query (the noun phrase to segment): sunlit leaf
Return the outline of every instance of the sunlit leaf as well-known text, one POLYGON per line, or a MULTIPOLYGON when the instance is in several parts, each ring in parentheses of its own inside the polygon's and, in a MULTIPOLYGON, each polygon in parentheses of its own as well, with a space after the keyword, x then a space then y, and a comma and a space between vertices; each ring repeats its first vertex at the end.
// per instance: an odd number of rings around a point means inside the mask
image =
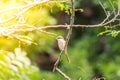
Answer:
POLYGON ((113 30, 111 33, 112 37, 116 37, 118 35, 118 31, 113 30))
POLYGON ((14 34, 13 37, 22 42, 28 45, 35 44, 37 44, 33 42, 32 39, 27 36, 23 35, 20 35, 14 34))
POLYGON ((8 52, 8 55, 11 60, 12 60, 16 57, 15 56, 12 52, 8 52))
POLYGON ((101 32, 97 35, 99 36, 112 32, 112 30, 107 30, 105 31, 101 32))
POLYGON ((17 60, 12 60, 11 63, 12 64, 18 67, 23 68, 23 63, 17 60))
POLYGON ((79 11, 81 12, 85 11, 81 8, 79 9, 75 9, 75 11, 79 11))
POLYGON ((13 71, 18 72, 19 71, 17 66, 16 66, 12 64, 9 65, 9 66, 13 71))
MULTIPOLYGON (((17 77, 17 80, 23 80, 26 79, 24 80, 29 79, 31 78, 27 76, 30 76, 27 74, 32 74, 33 72, 32 67, 30 66, 32 66, 29 59, 26 54, 28 54, 24 51, 20 49, 22 48, 17 48, 13 51, 15 52, 10 52, 2 50, 0 52, 0 74, 1 74, 0 77, 0 79, 5 80, 3 79, 8 80, 12 80, 10 79, 15 80, 16 80, 17 77), (1 73, 6 74, 4 75, 3 75, 1 73), (1 78, 1 75, 2 75, 2 76, 1 78)), ((35 70, 34 68, 34 73, 35 73, 37 69, 35 70)))

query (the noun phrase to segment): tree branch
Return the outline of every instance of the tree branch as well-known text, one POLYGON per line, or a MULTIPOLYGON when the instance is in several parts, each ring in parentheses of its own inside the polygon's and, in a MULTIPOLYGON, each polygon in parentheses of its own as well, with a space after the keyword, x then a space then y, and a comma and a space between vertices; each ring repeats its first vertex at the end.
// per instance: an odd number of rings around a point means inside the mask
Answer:
POLYGON ((69 77, 58 68, 56 66, 56 71, 62 75, 66 80, 71 80, 69 77))
MULTIPOLYGON (((78 25, 80 24, 76 25, 72 25, 72 27, 77 27, 75 28, 84 27, 94 28, 97 27, 102 27, 111 23, 115 21, 118 16, 120 15, 120 11, 118 10, 117 14, 111 19, 109 21, 105 22, 106 20, 107 18, 108 20, 108 15, 101 23, 93 25, 78 25)), ((40 27, 38 28, 44 29, 57 28, 69 28, 66 26, 71 26, 69 25, 65 26, 67 25, 55 25, 51 26, 53 25, 49 26, 40 27)))
POLYGON ((72 80, 62 72, 61 72, 59 68, 57 68, 58 65, 60 61, 62 55, 65 50, 66 48, 67 50, 67 47, 70 37, 72 33, 72 27, 74 23, 74 18, 75 14, 74 10, 75 12, 74 0, 71 0, 72 12, 70 20, 70 25, 68 26, 69 25, 66 26, 68 29, 68 32, 66 38, 66 43, 64 48, 60 53, 58 58, 54 65, 53 71, 57 70, 66 80, 72 80), (69 27, 70 28, 68 28, 68 27, 69 27))
MULTIPOLYGON (((0 9, 0 13, 2 13, 14 10, 20 10, 21 15, 22 14, 31 8, 39 4, 41 4, 51 1, 49 0, 43 0, 41 1, 37 1, 30 3, 27 4, 22 6, 14 7, 1 10, 0 9)), ((19 15, 20 15, 19 12, 15 14, 8 18, 9 19, 4 20, 0 20, 0 23, 4 23, 9 21, 13 19, 19 15)))
MULTIPOLYGON (((67 47, 70 37, 72 33, 72 27, 74 23, 74 18, 75 14, 74 10, 75 12, 74 1, 75 0, 71 0, 72 12, 70 20, 70 26, 69 24, 70 29, 69 27, 68 32, 66 38, 66 43, 64 48, 60 53, 58 58, 54 65, 53 72, 54 72, 60 61, 61 57, 63 53, 67 47)), ((67 26, 64 26, 68 28, 68 24, 67 26)))

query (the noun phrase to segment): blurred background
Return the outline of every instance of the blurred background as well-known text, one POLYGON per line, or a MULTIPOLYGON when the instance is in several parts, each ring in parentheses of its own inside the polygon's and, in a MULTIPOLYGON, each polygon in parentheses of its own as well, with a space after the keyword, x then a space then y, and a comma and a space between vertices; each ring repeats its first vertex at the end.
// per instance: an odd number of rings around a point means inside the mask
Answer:
MULTIPOLYGON (((115 37, 115 38, 110 35, 106 35, 98 36, 99 33, 104 31, 106 30, 110 30, 119 29, 119 26, 118 28, 114 28, 111 26, 115 24, 109 24, 110 27, 107 28, 103 26, 104 27, 90 28, 73 28, 73 32, 68 46, 68 53, 70 57, 71 61, 70 65, 67 61, 65 56, 63 54, 59 67, 63 72, 70 76, 71 80, 104 80, 104 78, 107 80, 119 80, 120 78, 120 49, 119 51, 120 46, 119 42, 120 38, 119 36, 115 37)), ((37 43, 37 45, 33 44, 31 45, 27 45, 14 39, 6 39, 5 37, 1 37, 0 40, 0 48, 1 50, 5 50, 4 52, 0 52, 2 57, 0 57, 0 66, 1 64, 0 71, 0 79, 3 80, 64 80, 64 78, 56 72, 52 73, 53 66, 60 52, 57 45, 56 36, 37 31, 33 31, 31 32, 27 32, 21 33, 28 36, 32 38, 33 42, 37 43), (8 63, 12 63, 7 61, 8 59, 5 57, 9 55, 13 54, 12 60, 13 59, 14 60, 12 66, 11 65, 10 68, 8 63), (8 52, 13 52, 11 54, 8 52), (19 58, 21 56, 24 58, 19 58), (24 65, 28 63, 30 64, 26 65, 24 65), (17 48, 20 47, 19 49, 17 48), (22 55, 23 52, 23 57, 22 55), (24 64, 22 63, 25 62, 24 64)), ((27 24, 30 24, 36 26, 36 27, 49 25, 64 24, 66 23, 69 24, 70 16, 66 10, 70 7, 69 3, 64 2, 60 3, 55 2, 57 3, 47 3, 40 5, 38 5, 32 8, 23 14, 25 20, 27 24)), ((75 24, 89 24, 93 25, 94 24, 98 24, 103 20, 105 19, 106 15, 102 7, 99 3, 99 0, 75 0, 75 5, 76 9, 80 9, 84 11, 75 10, 75 24)), ((10 7, 19 6, 26 4, 27 4, 26 1, 30 2, 34 2, 31 0, 11 0, 7 1, 5 0, 1 0, 0 3, 2 5, 0 8, 2 10, 10 7)), ((109 11, 117 10, 117 0, 101 0, 101 2, 104 6, 106 10, 106 11, 111 12, 109 11)), ((66 36, 67 30, 62 28, 57 28, 51 29, 53 28, 49 29, 46 29, 46 32, 50 32, 55 34, 58 35, 66 36)), ((12 15, 16 11, 9 11, 4 13, 0 13, 0 20, 5 19, 6 19, 12 15)), ((0 26, 3 27, 9 26, 14 24, 18 22, 14 19, 10 21, 5 23, 0 23, 0 26)))

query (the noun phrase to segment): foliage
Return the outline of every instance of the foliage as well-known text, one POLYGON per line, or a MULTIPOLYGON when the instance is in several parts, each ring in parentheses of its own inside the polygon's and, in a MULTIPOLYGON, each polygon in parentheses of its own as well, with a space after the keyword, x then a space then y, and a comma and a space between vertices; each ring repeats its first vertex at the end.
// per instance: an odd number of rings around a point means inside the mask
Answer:
MULTIPOLYGON (((57 22, 54 17, 51 16, 51 13, 56 12, 60 10, 64 11, 68 14, 71 14, 71 9, 70 2, 63 1, 59 0, 52 0, 49 2, 44 3, 40 4, 35 4, 31 7, 14 9, 12 8, 22 7, 20 6, 24 7, 24 5, 30 4, 38 0, 11 0, 5 1, 7 0, 1 0, 0 3, 1 4, 0 9, 0 49, 1 47, 0 56, 0 79, 3 80, 57 80, 55 79, 60 80, 64 79, 59 74, 40 70, 35 65, 31 64, 31 62, 27 55, 33 60, 34 60, 36 53, 42 52, 46 52, 50 54, 56 53, 58 52, 54 49, 55 45, 55 36, 63 34, 64 31, 54 30, 48 29, 48 30, 40 28, 44 26, 56 24, 57 22), (26 50, 24 51, 20 50, 22 49, 26 50), (18 46, 22 48, 17 48, 18 46), (7 10, 10 9, 12 10, 7 10)), ((81 32, 83 34, 81 38, 80 34, 79 36, 80 32, 76 32, 80 38, 76 40, 76 38, 71 41, 72 46, 68 46, 68 51, 71 59, 71 63, 69 65, 67 62, 66 58, 63 56, 60 68, 69 76, 70 76, 72 80, 90 80, 97 74, 102 74, 106 79, 111 80, 118 80, 120 77, 120 71, 119 66, 120 59, 119 54, 120 52, 119 47, 119 25, 113 25, 118 23, 114 23, 109 25, 105 26, 105 29, 98 28, 93 30, 86 28, 88 29, 84 32, 86 33, 81 32), (102 48, 103 46, 105 51, 104 51, 100 53, 101 45, 101 41, 106 41, 102 43, 102 48), (105 34, 107 34, 105 37, 105 40, 101 40, 105 34), (110 35, 115 38, 111 38, 107 35, 110 35)), ((117 10, 118 2, 120 3, 120 0, 101 0, 101 2, 105 8, 108 13, 107 14, 109 14, 113 9, 113 12, 117 10)), ((76 0, 76 4, 75 6, 77 7, 76 12, 84 12, 84 9, 78 7, 82 4, 80 0, 76 0)), ((99 1, 99 0, 93 0, 93 1, 97 6, 99 1)), ((115 14, 111 14, 110 20, 114 15, 115 14)), ((105 14, 101 13, 102 18, 105 14)), ((74 34, 73 32, 73 36, 74 38, 74 34)), ((97 23, 97 21, 94 22, 97 23)), ((42 1, 44 0, 39 0, 42 1)), ((103 11, 102 9, 101 12, 103 11)))
POLYGON ((110 35, 110 33, 112 37, 114 37, 118 36, 119 32, 120 31, 112 30, 106 30, 104 31, 99 33, 98 35, 104 35, 105 34, 110 35))
MULTIPOLYGON (((110 14, 110 17, 114 17, 115 13, 118 13, 114 11, 116 11, 119 10, 119 0, 108 0, 109 1, 101 0, 102 1, 96 0, 95 2, 101 2, 102 3, 102 6, 105 9, 106 12, 104 12, 106 14, 107 17, 110 14), (110 13, 110 12, 112 12, 110 13), (107 13, 106 12, 107 12, 107 13)), ((107 35, 111 35, 112 37, 117 37, 119 33, 119 29, 115 27, 119 27, 119 22, 114 23, 115 21, 117 21, 117 20, 115 20, 113 21, 113 24, 105 26, 105 31, 101 32, 100 35, 107 34, 107 35)), ((108 18, 108 19, 111 19, 111 18, 108 18)))
MULTIPOLYGON (((4 0, 0 1, 1 6, 0 7, 0 48, 1 48, 0 55, 0 79, 3 80, 43 80, 47 78, 51 79, 51 80, 57 76, 40 71, 39 70, 35 65, 31 65, 31 62, 27 56, 28 54, 31 58, 35 58, 36 53, 44 51, 48 51, 48 53, 52 53, 54 52, 51 47, 52 46, 53 46, 55 39, 52 39, 56 36, 51 36, 52 32, 57 33, 55 34, 60 34, 62 33, 58 31, 58 32, 50 30, 51 32, 51 33, 46 31, 40 30, 36 30, 36 28, 37 28, 44 25, 56 24, 56 19, 51 16, 48 7, 45 5, 48 5, 52 10, 52 6, 57 5, 56 4, 56 2, 51 6, 51 3, 53 2, 48 3, 38 4, 36 4, 40 2, 35 3, 34 2, 33 0, 22 0, 24 1, 18 0, 11 0, 9 1, 4 0), (24 50, 28 51, 29 54, 26 52, 21 51, 21 49, 16 47, 20 47, 25 49, 24 50), (8 52, 10 51, 14 51, 15 49, 15 52, 8 52), (34 3, 33 5, 29 5, 29 4, 34 3), (47 77, 45 76, 43 75, 47 75, 47 77), (28 6, 26 7, 27 4, 28 6), (27 47, 26 45, 27 43, 27 47), (28 46, 29 44, 29 48, 28 46), (51 77, 52 76, 54 77, 51 77)), ((60 6, 63 5, 61 2, 61 5, 60 5, 57 0, 58 7, 62 9, 60 6)), ((64 2, 64 6, 66 3, 64 2)))
MULTIPOLYGON (((119 67, 120 66, 119 63, 120 62, 119 57, 120 56, 119 52, 120 52, 119 48, 120 46, 117 44, 119 44, 119 40, 120 38, 112 38, 108 36, 104 37, 106 38, 107 38, 107 42, 106 45, 102 45, 101 47, 101 40, 103 37, 95 37, 97 36, 92 34, 92 35, 88 33, 79 40, 77 40, 75 45, 71 46, 68 51, 71 59, 71 64, 68 64, 65 57, 62 61, 63 67, 61 67, 70 77, 71 75, 71 79, 73 80, 77 80, 75 79, 80 80, 78 79, 85 80, 89 80, 94 77, 98 75, 101 75, 105 77, 105 79, 112 80, 118 80, 120 78, 119 71, 120 70, 119 67), (103 46, 104 48, 102 49, 106 49, 102 52, 100 52, 100 51, 103 46), (73 73, 74 71, 74 75, 73 73)), ((89 30, 90 32, 90 29, 89 30)))
POLYGON ((2 50, 0 52, 0 67, 1 65, 0 70, 0 79, 3 80, 25 80, 34 79, 35 76, 36 78, 36 80, 39 80, 39 76, 37 75, 38 71, 38 68, 32 65, 31 64, 31 63, 28 57, 27 56, 26 57, 27 53, 23 51, 22 52, 20 48, 16 48, 13 54, 13 52, 10 52, 2 50))
POLYGON ((115 9, 113 10, 117 9, 118 5, 118 1, 120 0, 110 0, 106 1, 104 0, 98 1, 100 0, 94 0, 95 3, 98 4, 98 2, 102 2, 105 7, 106 8, 110 10, 112 10, 115 9))
POLYGON ((0 53, 0 67, 1 65, 0 70, 0 79, 3 80, 47 80, 48 78, 51 79, 51 80, 56 78, 60 79, 62 78, 58 75, 52 74, 51 72, 47 72, 39 71, 39 70, 36 66, 32 65, 30 60, 27 56, 27 53, 26 52, 21 50, 21 48, 15 48, 15 50, 16 51, 12 52, 1 50, 0 53))

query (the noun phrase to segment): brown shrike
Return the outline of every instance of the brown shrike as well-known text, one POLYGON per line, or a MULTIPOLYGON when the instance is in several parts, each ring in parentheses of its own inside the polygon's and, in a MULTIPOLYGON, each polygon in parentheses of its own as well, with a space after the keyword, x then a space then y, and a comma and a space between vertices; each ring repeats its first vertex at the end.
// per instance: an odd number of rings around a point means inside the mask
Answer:
MULTIPOLYGON (((66 43, 65 39, 61 36, 59 36, 55 39, 57 39, 59 49, 62 51, 64 48, 66 44, 66 43)), ((67 52, 67 48, 66 47, 64 51, 66 52, 64 52, 69 63, 70 63, 70 59, 67 52)))

